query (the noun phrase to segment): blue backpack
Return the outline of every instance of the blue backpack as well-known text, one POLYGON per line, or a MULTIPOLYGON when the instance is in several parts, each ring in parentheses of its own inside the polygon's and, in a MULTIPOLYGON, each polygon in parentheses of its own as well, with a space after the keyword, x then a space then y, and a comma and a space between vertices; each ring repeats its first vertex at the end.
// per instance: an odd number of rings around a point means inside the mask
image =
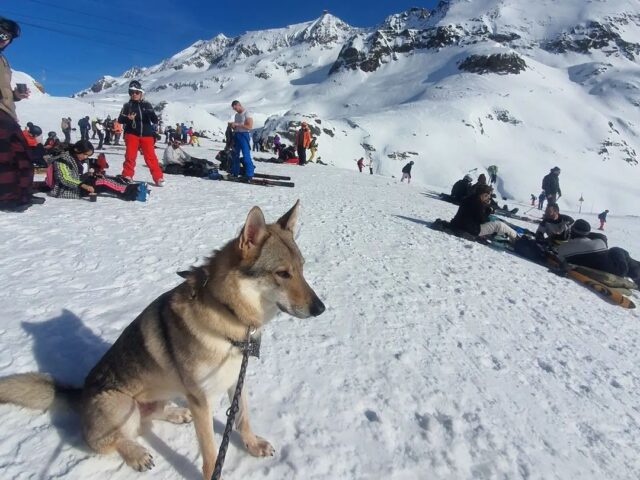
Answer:
POLYGON ((143 202, 145 202, 147 198, 149 191, 148 193, 148 188, 146 183, 143 182, 138 184, 138 189, 137 194, 135 200, 143 202))

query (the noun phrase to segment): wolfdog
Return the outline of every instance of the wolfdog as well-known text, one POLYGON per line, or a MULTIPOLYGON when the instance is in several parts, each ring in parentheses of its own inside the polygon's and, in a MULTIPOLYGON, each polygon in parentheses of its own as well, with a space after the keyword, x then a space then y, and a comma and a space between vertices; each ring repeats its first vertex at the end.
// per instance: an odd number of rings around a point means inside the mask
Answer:
MULTIPOLYGON (((135 440, 143 424, 154 418, 180 424, 193 421, 203 461, 203 479, 210 480, 216 460, 216 447, 214 441, 212 405, 224 390, 233 395, 242 357, 241 348, 237 346, 253 329, 257 332, 280 311, 301 318, 321 315, 326 308, 303 276, 303 257, 294 240, 293 233, 299 209, 299 201, 274 224, 266 224, 262 211, 257 206, 251 209, 238 237, 230 241, 201 265, 181 274, 186 281, 156 299, 128 326, 87 376, 82 388, 60 385, 48 375, 39 373, 16 374, 0 379, 0 401, 46 411, 60 399, 80 412, 84 438, 91 449, 99 453, 117 451, 128 465, 140 472, 154 467, 152 454, 135 440), (189 408, 181 408, 170 402, 181 397, 189 408)), ((236 427, 248 451, 255 456, 273 456, 274 449, 268 441, 254 434, 250 426, 246 398, 243 393, 236 422, 236 427)))

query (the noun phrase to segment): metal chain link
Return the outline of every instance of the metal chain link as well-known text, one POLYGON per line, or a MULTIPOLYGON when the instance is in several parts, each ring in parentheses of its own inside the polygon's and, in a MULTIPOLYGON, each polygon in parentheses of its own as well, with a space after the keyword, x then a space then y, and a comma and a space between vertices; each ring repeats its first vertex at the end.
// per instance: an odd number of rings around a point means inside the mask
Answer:
POLYGON ((239 410, 239 401, 242 390, 247 367, 251 344, 251 328, 247 328, 247 334, 246 341, 243 348, 243 356, 238 379, 233 399, 230 407, 227 411, 227 421, 224 432, 222 441, 220 445, 212 478, 212 480, 220 480, 223 465, 226 455, 235 417, 239 410))

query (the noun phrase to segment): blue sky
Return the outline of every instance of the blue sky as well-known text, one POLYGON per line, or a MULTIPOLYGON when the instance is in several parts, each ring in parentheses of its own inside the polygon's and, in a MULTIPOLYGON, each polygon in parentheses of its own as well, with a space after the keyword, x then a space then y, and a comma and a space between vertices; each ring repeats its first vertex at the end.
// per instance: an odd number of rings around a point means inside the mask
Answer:
POLYGON ((25 71, 43 83, 48 92, 55 95, 69 95, 91 85, 96 79, 106 74, 118 75, 132 66, 149 66, 170 56, 199 39, 207 39, 221 33, 232 37, 246 31, 281 27, 314 19, 320 16, 325 9, 353 26, 365 27, 377 24, 390 14, 399 12, 414 6, 433 8, 437 0, 425 0, 421 2, 399 0, 388 1, 336 0, 315 2, 286 0, 278 2, 247 0, 238 3, 225 0, 214 2, 201 1, 192 3, 163 0, 23 0, 10 2, 3 0, 0 15, 16 20, 21 24, 22 36, 4 51, 13 69, 25 71))

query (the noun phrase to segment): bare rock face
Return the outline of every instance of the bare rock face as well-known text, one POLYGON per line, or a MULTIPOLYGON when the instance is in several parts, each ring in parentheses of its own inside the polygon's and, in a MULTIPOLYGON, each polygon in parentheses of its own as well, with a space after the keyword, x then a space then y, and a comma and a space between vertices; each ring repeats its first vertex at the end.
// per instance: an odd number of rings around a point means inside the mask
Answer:
POLYGON ((90 90, 95 93, 98 93, 111 87, 116 84, 115 79, 104 77, 102 77, 92 85, 91 84, 90 90))
POLYGON ((500 54, 482 55, 471 55, 462 61, 458 67, 460 70, 478 74, 494 73, 503 75, 510 74, 518 74, 526 69, 526 62, 516 53, 498 53, 500 54))

